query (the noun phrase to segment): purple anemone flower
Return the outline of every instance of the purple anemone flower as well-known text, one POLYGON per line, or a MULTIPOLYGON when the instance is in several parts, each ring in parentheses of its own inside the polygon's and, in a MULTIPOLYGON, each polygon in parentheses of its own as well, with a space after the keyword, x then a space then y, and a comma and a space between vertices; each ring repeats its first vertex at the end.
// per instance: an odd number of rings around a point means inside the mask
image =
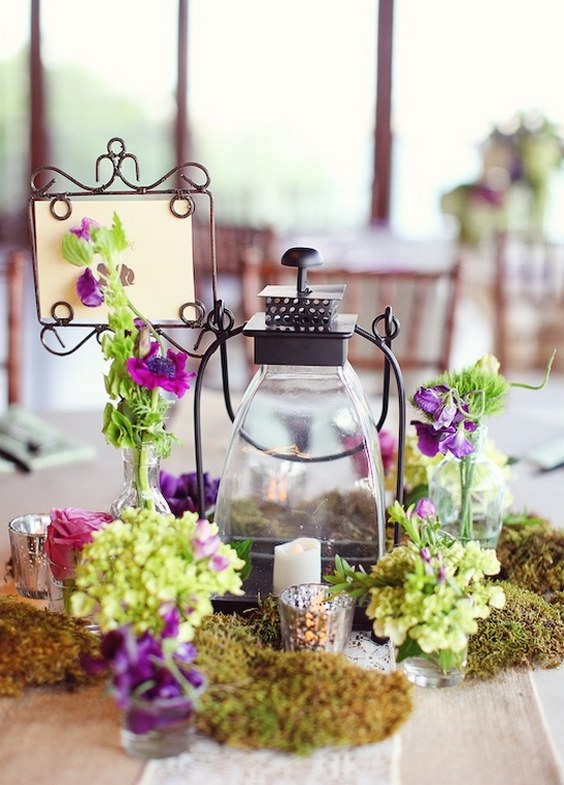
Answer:
POLYGON ((169 349, 165 358, 160 353, 160 345, 156 342, 152 342, 148 354, 142 358, 138 357, 129 358, 126 363, 127 370, 134 382, 148 389, 160 388, 171 392, 180 399, 189 388, 189 380, 196 376, 195 372, 189 372, 185 371, 187 356, 184 352, 175 352, 169 349))
POLYGON ((84 217, 81 222, 80 226, 70 228, 69 231, 76 235, 78 238, 88 242, 91 240, 91 229, 100 225, 93 219, 86 217, 84 217))
MULTIPOLYGON (((161 490, 170 507, 172 514, 179 518, 186 512, 197 512, 199 498, 196 472, 184 473, 176 476, 161 469, 160 478, 161 490)), ((219 478, 212 478, 207 471, 203 473, 204 490, 204 510, 208 511, 212 508, 217 499, 219 484, 219 478)))
POLYGON ((101 286, 99 282, 92 273, 91 269, 87 267, 78 278, 76 284, 76 292, 82 304, 88 307, 99 307, 104 301, 104 297, 101 286))

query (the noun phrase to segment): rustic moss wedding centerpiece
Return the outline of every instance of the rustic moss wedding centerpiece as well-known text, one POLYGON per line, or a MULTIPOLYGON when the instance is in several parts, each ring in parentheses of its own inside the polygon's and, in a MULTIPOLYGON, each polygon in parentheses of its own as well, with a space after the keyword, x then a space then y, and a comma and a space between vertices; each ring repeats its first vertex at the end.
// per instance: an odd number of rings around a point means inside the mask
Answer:
POLYGON ((159 485, 160 459, 168 456, 176 437, 165 428, 166 415, 172 402, 185 394, 195 373, 186 371, 187 353, 164 348, 162 340, 149 321, 137 310, 126 290, 132 283, 132 271, 120 261, 120 256, 128 247, 128 240, 119 216, 114 212, 111 227, 102 226, 88 217, 83 218, 80 224, 65 233, 62 243, 62 256, 68 261, 82 270, 76 281, 76 290, 81 303, 87 307, 96 308, 104 304, 108 311, 108 330, 101 335, 102 352, 109 365, 104 384, 109 398, 104 410, 103 432, 107 442, 123 450, 124 468, 124 488, 112 505, 110 512, 116 518, 125 507, 144 508, 165 512, 170 511, 159 485))

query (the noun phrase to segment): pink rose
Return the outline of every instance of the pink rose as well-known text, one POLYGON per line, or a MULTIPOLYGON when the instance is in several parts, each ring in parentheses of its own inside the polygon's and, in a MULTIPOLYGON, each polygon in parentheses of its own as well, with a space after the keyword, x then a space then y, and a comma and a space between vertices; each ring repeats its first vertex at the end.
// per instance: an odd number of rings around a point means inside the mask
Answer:
POLYGON ((62 509, 52 509, 50 513, 50 523, 47 528, 45 547, 46 555, 50 562, 53 575, 57 580, 73 577, 75 564, 75 556, 85 544, 92 541, 92 533, 96 531, 113 520, 112 516, 104 512, 94 512, 70 507, 62 509))

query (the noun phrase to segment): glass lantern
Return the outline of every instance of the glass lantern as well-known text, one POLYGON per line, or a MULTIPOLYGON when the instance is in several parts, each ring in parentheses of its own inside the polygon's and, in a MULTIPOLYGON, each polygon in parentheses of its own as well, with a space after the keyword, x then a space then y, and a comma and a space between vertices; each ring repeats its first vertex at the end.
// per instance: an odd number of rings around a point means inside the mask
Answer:
POLYGON ((272 593, 275 547, 309 537, 320 543, 321 575, 333 572, 335 554, 368 570, 385 552, 385 513, 382 463, 376 425, 357 375, 347 360, 347 344, 354 331, 356 316, 336 313, 345 286, 307 287, 306 268, 322 263, 316 250, 299 248, 286 251, 281 263, 298 268, 298 287, 267 286, 260 295, 265 297, 265 313, 255 314, 243 332, 255 339, 255 360, 260 366, 238 409, 221 479, 215 514, 221 537, 228 542, 251 539, 251 571, 244 585, 246 603, 272 593))

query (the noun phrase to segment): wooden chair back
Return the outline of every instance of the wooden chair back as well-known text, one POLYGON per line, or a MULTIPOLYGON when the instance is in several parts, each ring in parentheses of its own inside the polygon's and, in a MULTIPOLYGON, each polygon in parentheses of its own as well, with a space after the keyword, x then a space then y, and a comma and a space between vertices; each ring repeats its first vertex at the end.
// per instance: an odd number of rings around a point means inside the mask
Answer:
POLYGON ((23 250, 12 250, 0 264, 0 277, 5 278, 6 326, 6 338, 4 342, 5 350, 4 354, 0 359, 0 369, 4 371, 6 376, 7 401, 8 405, 21 403, 23 394, 22 385, 22 355, 23 333, 23 319, 25 272, 30 259, 28 251, 23 250))
MULTIPOLYGON (((451 356, 456 313, 460 292, 461 261, 457 260, 447 269, 432 271, 359 271, 331 267, 308 271, 308 283, 346 283, 346 290, 339 312, 358 314, 358 324, 369 332, 374 318, 383 312, 389 304, 400 321, 400 334, 392 345, 403 370, 424 372, 427 376, 437 374, 448 368, 451 356)), ((243 294, 245 315, 246 319, 265 306, 257 294, 265 284, 296 283, 296 274, 294 270, 270 263, 266 265, 245 265, 243 276, 243 294)), ((350 340, 348 356, 353 366, 358 369, 382 368, 383 355, 369 342, 356 337, 350 340)))
POLYGON ((496 238, 495 249, 494 306, 495 351, 504 373, 514 369, 544 369, 553 349, 557 350, 555 369, 564 370, 564 244, 522 235, 503 233, 496 238))
MULTIPOLYGON (((252 262, 261 263, 273 258, 273 247, 275 239, 275 234, 271 228, 246 225, 235 225, 223 223, 215 223, 215 241, 218 275, 240 276, 245 265, 252 262)), ((193 225, 193 242, 195 266, 196 272, 206 274, 211 270, 211 253, 209 225, 205 223, 195 221, 193 225)))

